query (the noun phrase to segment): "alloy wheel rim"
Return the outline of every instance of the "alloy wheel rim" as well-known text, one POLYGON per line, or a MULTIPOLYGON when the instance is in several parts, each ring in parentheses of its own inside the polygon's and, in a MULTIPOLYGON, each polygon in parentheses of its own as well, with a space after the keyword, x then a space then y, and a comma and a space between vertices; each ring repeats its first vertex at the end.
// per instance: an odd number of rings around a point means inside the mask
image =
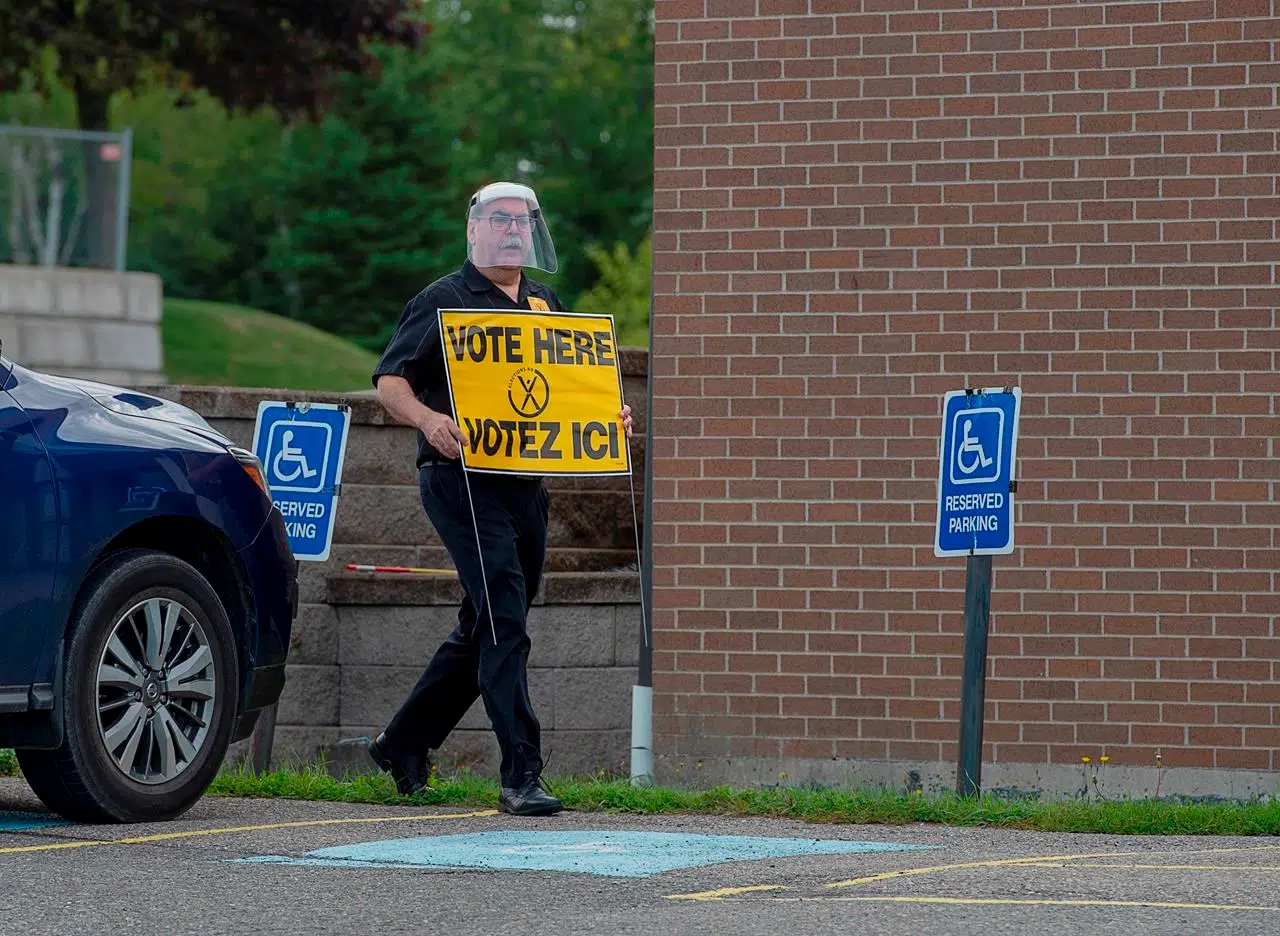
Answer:
POLYGON ((181 775, 197 758, 207 739, 216 700, 216 666, 206 630, 187 606, 171 598, 151 597, 132 606, 115 622, 98 663, 96 677, 97 720, 101 739, 115 767, 132 780, 149 786, 167 783, 181 775))

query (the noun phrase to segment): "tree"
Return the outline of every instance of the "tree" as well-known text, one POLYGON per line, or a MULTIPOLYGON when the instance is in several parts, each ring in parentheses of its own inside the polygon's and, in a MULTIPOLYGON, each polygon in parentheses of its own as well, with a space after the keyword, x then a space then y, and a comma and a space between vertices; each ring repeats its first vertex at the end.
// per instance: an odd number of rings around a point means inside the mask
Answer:
POLYGON ((653 164, 653 0, 427 0, 433 32, 430 53, 453 76, 449 106, 462 108, 464 116, 456 141, 459 188, 469 194, 485 182, 506 178, 530 183, 545 203, 562 270, 546 280, 570 304, 595 280, 584 250, 590 244, 639 246, 651 223, 653 164))
MULTIPOLYGON (((652 29, 650 0, 428 0, 433 39, 426 55, 398 51, 385 55, 377 78, 357 74, 341 80, 326 118, 318 127, 292 130, 276 190, 285 227, 271 244, 269 268, 279 281, 295 285, 288 314, 380 350, 405 301, 431 280, 457 267, 464 256, 464 215, 468 197, 484 183, 508 178, 533 184, 546 209, 562 270, 554 276, 534 272, 570 304, 599 277, 587 253, 597 243, 624 253, 597 251, 596 256, 647 269, 642 246, 650 222, 652 181, 652 29)), ((644 335, 648 299, 642 313, 634 308, 639 289, 634 276, 612 297, 626 296, 632 340, 644 335)))
MULTIPOLYGON (((313 0, 214 0, 114 0, 0 0, 0 91, 15 89, 38 65, 47 48, 56 54, 56 74, 75 94, 79 127, 86 130, 107 130, 109 101, 115 92, 134 88, 144 81, 156 81, 185 90, 202 87, 231 108, 267 105, 286 116, 318 114, 335 73, 362 70, 372 62, 365 46, 372 41, 416 47, 427 29, 414 0, 348 0, 318 3, 313 0)), ((89 202, 91 250, 100 257, 112 237, 113 194, 97 145, 85 144, 84 153, 89 202)))
POLYGON ((293 128, 275 175, 280 227, 271 242, 266 268, 282 282, 292 284, 288 314, 381 351, 406 301, 431 281, 465 258, 465 204, 453 191, 451 166, 453 129, 440 102, 441 78, 432 59, 400 49, 380 48, 378 77, 354 73, 340 79, 330 112, 317 126, 293 128))
POLYGON ((195 0, 123 0, 107 3, 90 0, 0 0, 0 91, 14 88, 46 47, 57 53, 59 76, 75 91, 81 129, 107 129, 107 106, 114 91, 134 88, 147 74, 183 88, 201 87, 232 108, 268 105, 285 115, 316 112, 334 73, 362 70, 373 62, 365 45, 370 42, 417 46, 427 29, 414 0, 346 0, 321 4, 308 0, 274 0, 199 2, 195 0))
POLYGON ((286 308, 278 281, 265 267, 268 245, 278 226, 278 184, 271 171, 280 158, 285 130, 269 108, 250 113, 231 113, 202 90, 185 96, 179 107, 177 91, 158 87, 117 95, 112 107, 115 124, 134 126, 129 238, 130 267, 162 276, 166 294, 256 306, 283 313, 286 308))

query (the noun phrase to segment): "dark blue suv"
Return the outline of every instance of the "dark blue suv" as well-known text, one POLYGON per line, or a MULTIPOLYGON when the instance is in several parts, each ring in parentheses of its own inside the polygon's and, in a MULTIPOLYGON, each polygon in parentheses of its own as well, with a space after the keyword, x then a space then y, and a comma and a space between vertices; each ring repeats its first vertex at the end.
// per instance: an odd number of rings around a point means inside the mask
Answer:
POLYGON ((91 822, 160 820, 180 815, 203 794, 224 760, 230 742, 249 736, 261 711, 278 700, 297 601, 297 566, 255 455, 237 447, 192 410, 156 397, 107 385, 34 373, 0 356, 0 711, 0 747, 14 747, 24 776, 41 801, 68 818, 91 822))

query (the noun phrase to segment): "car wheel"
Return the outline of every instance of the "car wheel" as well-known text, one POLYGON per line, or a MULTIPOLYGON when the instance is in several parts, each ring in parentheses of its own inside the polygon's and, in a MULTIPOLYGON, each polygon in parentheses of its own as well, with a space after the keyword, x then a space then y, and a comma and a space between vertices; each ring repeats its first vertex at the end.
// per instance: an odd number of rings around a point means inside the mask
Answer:
POLYGON ((63 745, 54 751, 18 750, 19 765, 35 793, 53 810, 78 822, 166 821, 183 813, 200 798, 224 761, 238 705, 238 666, 233 633, 223 605, 206 579, 194 567, 168 554, 130 549, 103 562, 87 582, 70 624, 61 704, 65 730, 63 745))

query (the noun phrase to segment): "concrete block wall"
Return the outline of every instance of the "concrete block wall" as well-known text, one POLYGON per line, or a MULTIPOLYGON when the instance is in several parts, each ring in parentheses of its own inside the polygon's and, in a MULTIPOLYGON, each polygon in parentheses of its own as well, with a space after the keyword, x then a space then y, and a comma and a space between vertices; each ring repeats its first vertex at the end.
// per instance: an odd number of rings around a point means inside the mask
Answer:
POLYGON ((0 264, 0 337, 5 355, 27 367, 60 375, 89 378, 115 384, 164 383, 160 326, 162 290, 161 280, 153 274, 0 264))
MULTIPOLYGON (((372 736, 382 729, 413 686, 438 645, 454 627, 461 593, 455 579, 442 577, 395 580, 350 573, 329 578, 326 603, 306 605, 296 627, 286 688, 280 704, 273 755, 276 763, 309 762, 344 739, 372 736)), ((550 757, 551 772, 580 774, 624 770, 629 756, 630 697, 637 673, 640 620, 637 573, 551 573, 529 619, 531 639, 530 691, 542 730, 544 756, 550 757)), ((445 772, 460 767, 495 776, 501 759, 481 702, 477 700, 434 760, 445 772)))

